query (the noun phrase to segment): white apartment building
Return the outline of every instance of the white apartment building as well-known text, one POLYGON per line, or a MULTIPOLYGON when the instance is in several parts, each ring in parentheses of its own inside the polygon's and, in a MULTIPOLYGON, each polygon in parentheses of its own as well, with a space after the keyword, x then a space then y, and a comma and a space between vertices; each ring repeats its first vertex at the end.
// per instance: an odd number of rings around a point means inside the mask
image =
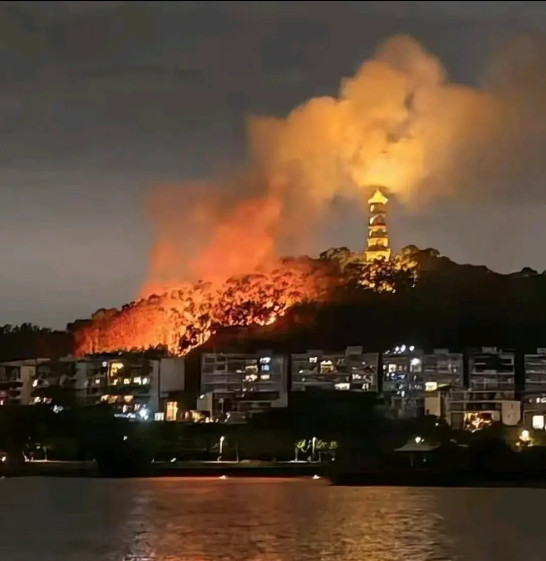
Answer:
POLYGON ((463 384, 448 386, 426 393, 425 404, 425 412, 442 417, 454 428, 475 431, 486 427, 496 422, 509 426, 514 426, 521 422, 522 416, 522 409, 521 402, 515 398, 515 352, 493 348, 486 347, 479 349, 468 351, 468 389, 464 388, 463 384))
POLYGON ((176 420, 177 410, 170 401, 171 396, 177 392, 183 392, 185 388, 185 381, 184 360, 180 358, 164 358, 151 360, 139 355, 129 354, 114 358, 100 357, 100 368, 96 368, 88 380, 87 389, 87 398, 96 399, 100 394, 100 400, 114 406, 120 416, 134 417, 146 420, 151 418, 171 420, 176 420))
POLYGON ((362 347, 347 347, 344 352, 330 353, 319 350, 310 350, 305 353, 291 355, 291 370, 292 376, 291 391, 320 390, 361 391, 377 391, 378 379, 377 373, 379 357, 379 353, 363 353, 362 347))
POLYGON ((45 361, 35 373, 32 380, 33 394, 33 404, 49 403, 70 392, 70 401, 81 406, 105 403, 112 405, 117 415, 132 418, 148 419, 152 418, 176 420, 179 410, 171 402, 171 398, 176 400, 176 393, 185 391, 184 360, 179 358, 148 359, 139 354, 127 354, 91 356, 80 359, 68 357, 55 361, 45 361))
POLYGON ((273 407, 286 407, 288 400, 287 392, 286 363, 285 357, 281 355, 276 355, 269 351, 261 351, 253 354, 239 354, 203 353, 201 360, 201 396, 198 401, 197 409, 210 412, 213 418, 225 419, 228 413, 250 413, 273 407))

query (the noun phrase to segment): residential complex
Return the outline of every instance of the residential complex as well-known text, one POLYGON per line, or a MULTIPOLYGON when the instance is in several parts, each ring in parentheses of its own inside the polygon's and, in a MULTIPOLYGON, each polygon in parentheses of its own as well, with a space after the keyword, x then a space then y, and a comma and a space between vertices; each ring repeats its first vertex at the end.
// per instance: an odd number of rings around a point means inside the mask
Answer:
POLYGON ((355 346, 338 351, 314 350, 288 355, 265 350, 252 353, 203 353, 200 358, 198 397, 187 398, 185 360, 181 358, 149 358, 141 353, 130 353, 88 356, 83 358, 67 357, 55 360, 41 358, 0 363, 0 405, 65 404, 63 406, 109 404, 116 415, 135 419, 245 421, 251 414, 271 408, 286 408, 292 394, 313 400, 313 392, 320 392, 327 399, 328 392, 375 393, 382 397, 386 412, 393 418, 415 417, 424 414, 442 417, 454 428, 476 430, 497 422, 512 426, 522 424, 529 429, 546 430, 546 348, 540 348, 526 354, 495 348, 472 349, 463 353, 441 349, 425 352, 410 345, 402 345, 381 353, 364 352, 363 347, 355 346))

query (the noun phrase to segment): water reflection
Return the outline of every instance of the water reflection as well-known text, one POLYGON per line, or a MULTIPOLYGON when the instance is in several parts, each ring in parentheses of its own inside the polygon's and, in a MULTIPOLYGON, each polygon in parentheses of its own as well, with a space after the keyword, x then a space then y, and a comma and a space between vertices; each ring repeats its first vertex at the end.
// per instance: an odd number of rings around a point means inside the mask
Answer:
POLYGON ((258 480, 109 480, 15 479, 0 481, 0 523, 2 527, 0 559, 15 561, 201 561, 440 561, 509 561, 524 558, 528 561, 542 561, 546 542, 540 523, 534 522, 533 508, 541 509, 546 493, 540 490, 364 488, 334 488, 322 481, 258 480))

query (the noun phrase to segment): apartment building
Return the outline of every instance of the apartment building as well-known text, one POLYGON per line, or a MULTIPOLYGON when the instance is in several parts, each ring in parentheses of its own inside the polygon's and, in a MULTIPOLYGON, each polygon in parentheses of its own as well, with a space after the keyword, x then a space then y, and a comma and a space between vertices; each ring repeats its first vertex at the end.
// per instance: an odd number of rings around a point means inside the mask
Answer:
POLYGON ((389 414, 396 418, 409 418, 418 416, 424 412, 424 396, 425 384, 423 376, 423 352, 413 346, 402 345, 384 352, 382 357, 383 369, 383 384, 382 391, 389 404, 389 414))
POLYGON ((546 430, 546 348, 538 348, 533 352, 524 355, 524 390, 522 402, 523 408, 523 423, 526 428, 537 430, 546 430))
POLYGON ((247 415, 253 412, 273 407, 287 407, 287 362, 285 357, 281 355, 276 355, 269 351, 262 351, 252 354, 203 353, 201 360, 201 396, 198 401, 198 410, 208 411, 213 418, 225 420, 229 414, 233 415, 240 414, 247 415))
POLYGON ((463 353, 453 353, 446 349, 436 349, 431 353, 422 355, 422 375, 425 386, 425 391, 434 391, 440 388, 457 388, 461 389, 465 387, 464 374, 464 357, 463 353))
POLYGON ((0 363, 0 406, 5 405, 29 405, 32 401, 32 384, 36 373, 48 363, 50 359, 42 358, 13 361, 0 363))
POLYGON ((449 387, 439 388, 435 392, 426 393, 425 410, 430 414, 441 416, 454 428, 475 431, 486 427, 498 421, 508 426, 514 426, 521 422, 522 414, 521 402, 516 398, 515 375, 515 355, 513 351, 486 347, 479 349, 472 349, 467 352, 468 370, 468 388, 463 384, 449 387))
POLYGON ((524 354, 524 367, 525 393, 546 393, 546 348, 539 348, 533 353, 524 354))
POLYGON ((344 352, 331 353, 320 350, 310 350, 305 353, 291 355, 291 391, 319 390, 362 391, 377 391, 378 381, 378 372, 379 353, 363 353, 362 347, 347 347, 344 352))
POLYGON ((176 394, 185 390, 184 360, 179 358, 169 358, 149 359, 140 354, 130 353, 114 357, 108 356, 97 357, 97 365, 88 379, 86 399, 87 403, 99 401, 113 406, 118 415, 146 420, 153 418, 160 420, 177 420, 178 408, 172 405, 176 403, 176 394))
POLYGON ((156 418, 160 419, 177 420, 179 411, 177 404, 177 394, 185 390, 184 360, 176 358, 149 359, 138 353, 88 356, 82 359, 71 357, 62 358, 56 361, 45 361, 36 369, 32 378, 32 403, 37 404, 57 403, 83 406, 107 403, 113 407, 116 415, 144 419, 156 418))
POLYGON ((472 391, 484 391, 503 392, 504 395, 515 395, 515 353, 510 350, 504 350, 493 347, 482 347, 484 348, 468 350, 469 378, 469 389, 472 391))
POLYGON ((47 360, 40 364, 36 370, 32 379, 32 404, 48 404, 54 402, 64 405, 79 404, 85 404, 85 396, 87 389, 87 381, 95 363, 88 360, 80 360, 71 356, 54 360, 47 360))
POLYGON ((432 353, 424 354, 422 358, 422 373, 425 386, 424 407, 424 411, 425 415, 432 415, 447 419, 449 411, 449 397, 455 392, 465 390, 464 364, 464 353, 453 353, 446 349, 435 349, 432 353))

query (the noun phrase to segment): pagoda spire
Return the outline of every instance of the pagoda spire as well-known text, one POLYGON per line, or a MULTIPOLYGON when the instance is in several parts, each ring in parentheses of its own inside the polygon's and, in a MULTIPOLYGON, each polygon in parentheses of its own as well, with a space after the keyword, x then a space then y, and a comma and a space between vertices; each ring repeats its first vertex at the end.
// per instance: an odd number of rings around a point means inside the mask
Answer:
POLYGON ((386 219, 388 198, 381 190, 380 188, 376 188, 375 192, 368 201, 369 207, 369 216, 367 246, 365 253, 366 261, 371 262, 378 260, 389 260, 391 255, 386 219))

